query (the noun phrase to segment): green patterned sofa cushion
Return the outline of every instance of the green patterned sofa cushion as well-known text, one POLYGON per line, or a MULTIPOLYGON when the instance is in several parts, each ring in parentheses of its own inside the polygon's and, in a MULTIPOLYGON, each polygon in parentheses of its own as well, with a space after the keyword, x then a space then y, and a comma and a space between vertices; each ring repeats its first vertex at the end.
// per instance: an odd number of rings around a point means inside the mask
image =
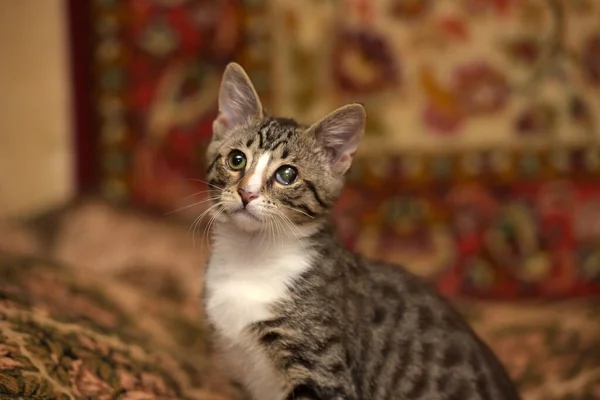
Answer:
MULTIPOLYGON (((98 203, 87 203, 31 224, 0 224, 0 399, 74 399, 175 400, 232 399, 237 396, 219 373, 218 363, 212 353, 201 314, 199 300, 205 249, 194 247, 186 226, 167 222, 130 212, 119 211, 98 203)), ((498 354, 521 389, 524 400, 600 399, 600 301, 594 300, 553 303, 486 303, 460 300, 458 304, 474 327, 498 354)))

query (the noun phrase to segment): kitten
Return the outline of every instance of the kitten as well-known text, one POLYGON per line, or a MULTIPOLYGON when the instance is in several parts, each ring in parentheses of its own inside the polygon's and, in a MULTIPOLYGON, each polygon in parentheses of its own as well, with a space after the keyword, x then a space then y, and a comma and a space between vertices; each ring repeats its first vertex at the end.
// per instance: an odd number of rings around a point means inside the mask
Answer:
POLYGON ((230 64, 224 73, 219 96, 219 115, 213 125, 213 138, 207 152, 210 164, 207 174, 217 199, 212 208, 214 221, 212 254, 207 267, 205 287, 205 311, 231 376, 256 400, 319 399, 393 399, 472 400, 519 399, 518 395, 505 370, 490 350, 473 332, 462 318, 421 280, 398 266, 367 260, 349 251, 337 237, 329 217, 343 184, 343 179, 364 131, 366 114, 362 105, 352 104, 338 109, 310 127, 302 126, 293 120, 267 116, 245 71, 238 64, 230 64))

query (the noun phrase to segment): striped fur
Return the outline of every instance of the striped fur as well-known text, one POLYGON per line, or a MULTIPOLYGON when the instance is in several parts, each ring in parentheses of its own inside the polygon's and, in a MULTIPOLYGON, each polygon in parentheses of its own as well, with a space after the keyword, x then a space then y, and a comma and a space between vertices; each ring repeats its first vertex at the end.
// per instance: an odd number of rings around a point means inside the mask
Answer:
POLYGON ((364 123, 364 113, 358 105, 344 108, 309 128, 290 120, 266 116, 248 79, 237 65, 226 71, 220 102, 222 113, 215 123, 215 135, 208 151, 209 160, 208 177, 218 196, 215 206, 212 254, 206 272, 205 310, 232 377, 254 400, 331 399, 362 400, 513 400, 519 397, 505 370, 490 350, 474 333, 457 312, 425 283, 399 266, 368 260, 348 250, 339 240, 328 217, 343 185, 343 177, 361 134, 359 125, 364 123), (290 185, 282 185, 274 177, 281 164, 297 168, 299 178, 290 185), (232 150, 243 152, 248 162, 243 170, 234 170, 228 166, 228 157, 232 150), (257 198, 243 206, 237 191, 240 187, 257 191, 257 198), (236 106, 228 110, 228 100, 236 106))

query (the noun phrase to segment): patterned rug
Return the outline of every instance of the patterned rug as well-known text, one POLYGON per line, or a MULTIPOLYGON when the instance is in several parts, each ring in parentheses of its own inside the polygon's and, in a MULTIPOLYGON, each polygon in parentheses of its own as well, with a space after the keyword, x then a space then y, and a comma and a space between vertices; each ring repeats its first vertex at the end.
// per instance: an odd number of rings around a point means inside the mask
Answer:
MULTIPOLYGON (((600 109, 600 2, 592 0, 364 0, 343 1, 243 0, 93 0, 89 17, 90 40, 81 51, 90 53, 89 68, 95 72, 78 108, 94 110, 90 125, 79 130, 80 142, 95 140, 93 151, 79 152, 79 167, 100 172, 97 187, 105 198, 168 211, 185 205, 194 192, 204 189, 205 153, 217 107, 217 94, 222 71, 228 61, 235 59, 247 70, 266 108, 275 115, 293 116, 306 124, 316 121, 346 102, 363 102, 367 110, 367 132, 360 146, 336 216, 348 245, 365 254, 408 265, 417 273, 433 279, 439 291, 449 295, 466 295, 489 299, 550 299, 600 294, 600 223, 600 119, 596 110, 600 109)), ((186 210, 193 219, 207 203, 186 210)))
MULTIPOLYGON (((235 399, 236 395, 227 385, 213 356, 197 301, 202 283, 202 272, 206 251, 197 232, 194 245, 187 223, 150 217, 131 211, 114 209, 100 202, 87 201, 30 221, 0 224, 0 399, 79 399, 176 400, 235 399)), ((547 303, 488 303, 456 298, 457 304, 486 342, 495 350, 519 386, 525 400, 600 399, 600 302, 594 300, 547 303)))

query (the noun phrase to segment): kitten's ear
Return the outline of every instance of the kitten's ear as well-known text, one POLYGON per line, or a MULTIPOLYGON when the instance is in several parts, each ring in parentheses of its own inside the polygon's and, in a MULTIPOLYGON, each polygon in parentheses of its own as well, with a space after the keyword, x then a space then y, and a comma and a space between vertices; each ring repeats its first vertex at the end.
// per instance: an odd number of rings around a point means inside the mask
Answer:
POLYGON ((253 118, 262 118, 263 114, 262 106, 259 98, 249 78, 243 68, 238 63, 229 63, 226 68, 221 83, 218 102, 219 104, 219 115, 213 123, 213 134, 215 139, 219 140, 224 138, 235 127, 244 123, 253 118))
POLYGON ((343 174, 348 170, 352 162, 352 158, 365 131, 366 116, 366 112, 363 106, 359 104, 349 104, 338 109, 333 112, 309 128, 309 132, 315 135, 315 136, 330 157, 330 165, 333 172, 343 174))

